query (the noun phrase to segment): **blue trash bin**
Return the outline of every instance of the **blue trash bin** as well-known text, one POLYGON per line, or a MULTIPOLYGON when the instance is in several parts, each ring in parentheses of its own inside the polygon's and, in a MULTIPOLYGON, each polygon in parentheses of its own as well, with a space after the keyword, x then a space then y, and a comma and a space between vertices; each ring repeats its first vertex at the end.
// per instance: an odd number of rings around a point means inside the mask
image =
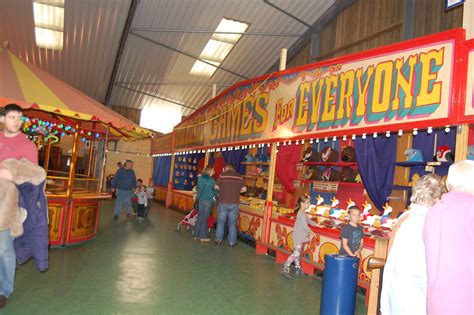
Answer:
POLYGON ((320 315, 352 315, 355 311, 356 291, 358 274, 359 262, 358 258, 345 255, 333 254, 329 255, 325 255, 325 268, 323 276, 322 291, 320 310, 320 315))

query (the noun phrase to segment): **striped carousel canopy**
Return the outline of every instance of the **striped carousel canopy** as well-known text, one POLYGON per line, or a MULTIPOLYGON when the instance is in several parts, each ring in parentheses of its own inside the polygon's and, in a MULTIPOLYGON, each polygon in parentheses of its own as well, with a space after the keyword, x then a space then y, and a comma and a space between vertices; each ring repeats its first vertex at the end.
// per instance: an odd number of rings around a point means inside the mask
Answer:
POLYGON ((41 119, 50 119, 62 121, 70 124, 79 123, 82 128, 93 130, 104 133, 109 129, 109 136, 114 138, 137 139, 145 138, 153 135, 152 131, 140 127, 134 123, 105 106, 44 71, 22 61, 8 49, 0 47, 0 108, 13 102, 24 108, 27 115, 41 119))

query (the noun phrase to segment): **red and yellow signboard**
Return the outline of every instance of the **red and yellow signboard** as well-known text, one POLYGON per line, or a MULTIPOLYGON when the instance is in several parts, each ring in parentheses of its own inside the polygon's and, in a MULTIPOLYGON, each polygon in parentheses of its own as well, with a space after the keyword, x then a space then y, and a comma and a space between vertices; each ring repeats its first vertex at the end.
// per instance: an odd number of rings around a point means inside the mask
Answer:
POLYGON ((311 136, 334 136, 379 131, 436 126, 455 123, 454 106, 462 102, 458 89, 461 69, 459 60, 463 57, 464 30, 454 30, 353 55, 261 77, 235 85, 212 100, 174 129, 174 149, 182 149, 267 141, 277 139, 301 138, 311 136))

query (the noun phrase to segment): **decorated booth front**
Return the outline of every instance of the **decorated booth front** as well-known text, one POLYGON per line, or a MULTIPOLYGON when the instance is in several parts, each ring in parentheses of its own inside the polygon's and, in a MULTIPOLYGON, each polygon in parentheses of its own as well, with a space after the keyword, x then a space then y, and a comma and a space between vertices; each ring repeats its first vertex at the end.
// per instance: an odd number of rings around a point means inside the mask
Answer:
MULTIPOLYGON (((364 247, 362 251, 358 285, 368 289, 375 274, 367 270, 367 259, 374 255, 385 258, 389 232, 395 220, 407 207, 413 183, 419 177, 432 172, 445 176, 452 161, 466 159, 468 143, 468 124, 474 116, 472 101, 465 103, 468 46, 473 51, 473 42, 465 42, 464 30, 457 29, 297 68, 268 74, 233 86, 211 100, 173 129, 170 151, 170 179, 168 183, 168 204, 188 211, 193 206, 189 192, 189 202, 173 203, 175 191, 191 190, 196 174, 187 174, 201 158, 205 162, 223 157, 224 161, 233 163, 245 179, 249 191, 241 197, 238 227, 241 236, 256 243, 256 253, 276 252, 276 262, 283 262, 293 249, 292 234, 295 217, 293 210, 297 198, 305 194, 311 196, 312 206, 308 213, 319 226, 312 228, 316 235, 303 249, 303 268, 309 275, 324 268, 324 255, 339 252, 341 227, 347 222, 347 207, 356 205, 363 209, 364 247)), ((472 83, 470 78, 467 91, 472 98, 472 83)))

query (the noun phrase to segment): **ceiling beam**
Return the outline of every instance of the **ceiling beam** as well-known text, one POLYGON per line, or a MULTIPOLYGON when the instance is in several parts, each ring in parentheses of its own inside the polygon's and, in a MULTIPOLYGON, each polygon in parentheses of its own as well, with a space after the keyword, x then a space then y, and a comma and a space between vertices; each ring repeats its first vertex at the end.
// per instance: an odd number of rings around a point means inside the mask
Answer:
POLYGON ((130 34, 135 36, 139 38, 157 45, 168 49, 188 57, 202 62, 211 66, 216 67, 216 68, 232 74, 241 78, 248 80, 249 78, 245 76, 228 69, 221 66, 217 66, 189 53, 183 51, 178 49, 149 38, 135 32, 131 31, 130 34))
POLYGON ((115 84, 122 85, 144 85, 165 86, 201 86, 199 87, 206 86, 212 86, 216 85, 220 87, 230 87, 231 85, 218 84, 212 83, 202 83, 182 82, 148 82, 150 83, 144 82, 121 82, 119 81, 115 84))
POLYGON ((304 34, 290 33, 283 33, 261 32, 225 32, 213 30, 200 30, 178 29, 171 29, 149 28, 134 28, 130 31, 135 32, 147 32, 170 33, 176 33, 211 34, 228 34, 232 35, 253 36, 258 36, 279 37, 302 37, 304 34))
POLYGON ((263 0, 263 2, 277 10, 284 14, 288 16, 311 29, 311 27, 313 26, 293 15, 276 5, 272 3, 268 0, 263 0))
POLYGON ((115 86, 134 92, 148 96, 158 99, 166 101, 176 105, 194 110, 196 110, 196 108, 188 105, 177 102, 173 100, 169 99, 159 96, 145 92, 135 89, 119 84, 116 83, 115 86))
POLYGON ((121 60, 132 23, 136 10, 138 6, 139 0, 131 0, 130 7, 121 37, 120 41, 119 48, 116 55, 114 64, 108 86, 105 99, 104 105, 109 106, 110 99, 119 68, 121 60))
MULTIPOLYGON (((316 40, 320 41, 320 37, 319 35, 325 26, 340 14, 344 10, 355 2, 355 0, 335 0, 334 4, 306 31, 304 35, 295 42, 288 50, 287 57, 288 62, 295 57, 311 40, 316 40)), ((270 73, 274 71, 278 71, 279 67, 279 60, 266 72, 270 73)), ((262 0, 266 3, 267 0, 262 0)), ((312 58, 314 58, 312 53, 312 58)))

